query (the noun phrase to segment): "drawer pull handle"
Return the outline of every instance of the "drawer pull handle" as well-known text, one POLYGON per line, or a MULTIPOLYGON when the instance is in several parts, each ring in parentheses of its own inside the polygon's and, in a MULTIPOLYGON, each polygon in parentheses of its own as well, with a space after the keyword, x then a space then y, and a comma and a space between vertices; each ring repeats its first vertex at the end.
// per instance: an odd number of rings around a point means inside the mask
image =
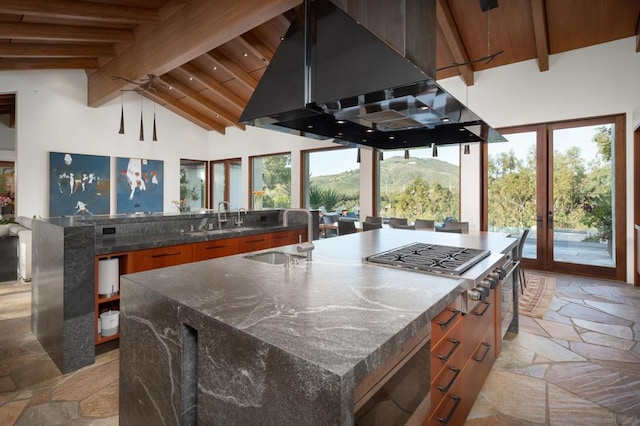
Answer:
POLYGON ((479 316, 483 316, 491 305, 491 303, 485 302, 484 303, 484 308, 481 312, 473 311, 474 315, 479 316))
POLYGON ((445 328, 450 325, 450 323, 462 312, 459 310, 453 309, 449 309, 452 313, 451 317, 446 321, 438 320, 437 323, 439 325, 443 328, 445 328))
POLYGON ((451 387, 457 378, 461 371, 459 368, 454 367, 450 367, 450 370, 454 372, 454 373, 451 379, 445 386, 441 385, 437 385, 437 388, 444 393, 448 392, 451 387))
POLYGON ((179 255, 183 252, 179 251, 176 251, 178 252, 161 253, 157 254, 153 254, 152 253, 151 258, 155 258, 162 257, 179 255))
POLYGON ((449 413, 446 417, 438 416, 437 415, 437 420, 441 423, 446 424, 450 421, 458 406, 461 400, 460 396, 454 395, 449 396, 455 401, 454 405, 449 413))
POLYGON ((437 354, 437 356, 440 360, 444 361, 448 361, 449 359, 457 349, 461 343, 462 342, 456 339, 450 339, 450 342, 454 344, 453 345, 451 349, 447 355, 437 354))
POLYGON ((250 243, 256 243, 265 241, 265 239, 263 238, 261 239, 252 240, 248 240, 245 242, 250 243))
POLYGON ((208 246, 204 249, 209 250, 213 249, 224 248, 229 247, 229 245, 216 245, 212 246, 208 246))
POLYGON ((484 342, 480 344, 486 347, 484 348, 486 349, 484 353, 481 357, 474 357, 474 360, 478 362, 484 362, 484 361, 488 354, 490 350, 492 345, 484 342))

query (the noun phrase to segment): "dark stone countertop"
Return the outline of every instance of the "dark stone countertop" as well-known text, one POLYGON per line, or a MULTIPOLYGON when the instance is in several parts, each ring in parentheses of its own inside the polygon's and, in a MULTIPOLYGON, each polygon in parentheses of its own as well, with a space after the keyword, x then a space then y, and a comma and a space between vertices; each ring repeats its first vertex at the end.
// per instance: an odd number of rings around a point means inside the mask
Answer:
MULTIPOLYGON (((458 246, 489 249, 497 253, 507 251, 516 241, 502 234, 468 235, 383 229, 314 242, 313 262, 302 262, 286 268, 282 265, 272 265, 245 258, 244 254, 124 276, 124 286, 129 281, 168 298, 205 316, 212 318, 340 376, 352 372, 357 382, 396 350, 466 289, 466 282, 458 278, 419 273, 367 264, 363 260, 366 256, 418 241, 458 246)), ((296 254, 295 245, 280 248, 296 254)))

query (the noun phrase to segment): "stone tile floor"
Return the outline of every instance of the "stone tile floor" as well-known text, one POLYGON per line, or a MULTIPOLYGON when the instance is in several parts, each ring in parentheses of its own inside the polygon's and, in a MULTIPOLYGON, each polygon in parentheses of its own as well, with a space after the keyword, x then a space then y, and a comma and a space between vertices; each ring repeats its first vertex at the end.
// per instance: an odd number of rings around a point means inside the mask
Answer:
MULTIPOLYGON (((542 320, 520 316, 520 334, 503 342, 503 348, 465 424, 470 426, 523 425, 640 425, 640 289, 624 283, 548 274, 557 278, 556 295, 550 309, 542 320)), ((60 373, 30 331, 30 285, 19 282, 0 283, 0 425, 51 425, 98 426, 118 424, 118 389, 119 351, 115 350, 98 356, 95 364, 65 375, 60 373)))

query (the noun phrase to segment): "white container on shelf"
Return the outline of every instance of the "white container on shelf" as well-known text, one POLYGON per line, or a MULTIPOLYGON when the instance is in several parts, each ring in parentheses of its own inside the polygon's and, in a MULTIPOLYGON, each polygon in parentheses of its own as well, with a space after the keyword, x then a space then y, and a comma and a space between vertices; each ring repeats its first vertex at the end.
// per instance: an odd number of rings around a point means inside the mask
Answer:
POLYGON ((116 295, 119 291, 119 258, 112 258, 110 259, 103 259, 98 261, 98 293, 100 297, 111 297, 116 295))
POLYGON ((100 319, 102 332, 102 336, 105 337, 111 336, 118 333, 119 323, 119 311, 110 310, 100 314, 100 319))

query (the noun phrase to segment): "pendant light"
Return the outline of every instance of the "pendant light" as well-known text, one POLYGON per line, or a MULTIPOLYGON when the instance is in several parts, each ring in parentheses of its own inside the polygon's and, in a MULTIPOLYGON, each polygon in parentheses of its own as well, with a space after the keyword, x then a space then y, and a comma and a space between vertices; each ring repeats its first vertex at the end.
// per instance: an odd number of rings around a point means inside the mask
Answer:
POLYGON ((357 148, 357 155, 356 162, 359 163, 361 162, 361 149, 359 148, 357 148))
POLYGON ((140 95, 141 103, 141 109, 140 124, 140 128, 139 141, 144 141, 143 119, 143 108, 142 110, 143 103, 143 99, 142 95, 140 95))
POLYGON ((124 92, 121 92, 121 118, 120 123, 119 134, 123 134, 125 133, 124 126, 124 119, 123 100, 124 92))
POLYGON ((466 155, 469 155, 470 153, 470 148, 469 144, 465 144, 463 153, 466 155))
POLYGON ((434 142, 432 150, 432 157, 438 157, 437 145, 434 142))
POLYGON ((407 159, 407 161, 410 157, 410 153, 408 149, 405 149, 404 154, 404 159, 407 159))
POLYGON ((156 111, 156 104, 154 100, 154 107, 153 124, 153 132, 152 141, 157 142, 156 119, 156 114, 155 109, 156 111))

